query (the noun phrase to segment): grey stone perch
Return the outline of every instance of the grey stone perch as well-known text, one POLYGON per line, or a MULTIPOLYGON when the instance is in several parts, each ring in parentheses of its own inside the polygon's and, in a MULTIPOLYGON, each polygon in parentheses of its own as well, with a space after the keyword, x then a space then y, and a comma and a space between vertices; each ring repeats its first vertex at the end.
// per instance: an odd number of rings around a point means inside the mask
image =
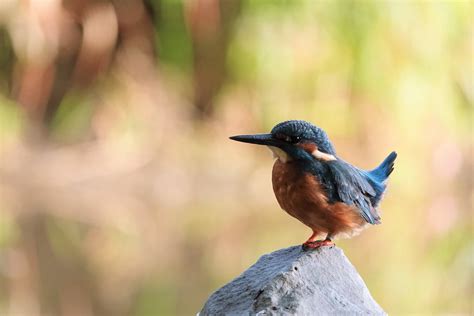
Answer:
POLYGON ((386 315, 382 308, 375 302, 361 277, 346 257, 341 249, 334 247, 325 247, 314 250, 303 251, 300 245, 280 250, 263 256, 252 266, 241 275, 212 294, 199 314, 200 316, 215 315, 349 315, 386 315))

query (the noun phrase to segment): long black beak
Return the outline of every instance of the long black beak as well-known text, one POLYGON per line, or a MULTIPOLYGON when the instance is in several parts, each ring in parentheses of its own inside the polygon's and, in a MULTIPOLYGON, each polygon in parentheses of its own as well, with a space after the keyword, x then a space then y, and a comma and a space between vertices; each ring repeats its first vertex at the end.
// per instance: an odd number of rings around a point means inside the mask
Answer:
POLYGON ((273 146, 277 146, 281 145, 281 141, 278 140, 273 138, 271 134, 257 134, 253 135, 240 135, 228 137, 231 139, 236 141, 255 144, 273 146))

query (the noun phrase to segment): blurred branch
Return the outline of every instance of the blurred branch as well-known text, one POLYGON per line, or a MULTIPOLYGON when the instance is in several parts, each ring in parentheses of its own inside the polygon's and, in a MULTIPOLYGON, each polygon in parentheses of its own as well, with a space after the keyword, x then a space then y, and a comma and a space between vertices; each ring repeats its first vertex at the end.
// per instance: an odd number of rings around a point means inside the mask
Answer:
POLYGON ((27 5, 21 6, 15 21, 10 24, 9 32, 14 44, 16 58, 8 63, 15 64, 14 71, 11 76, 13 83, 12 95, 23 107, 29 119, 30 137, 47 137, 51 123, 65 95, 74 90, 91 89, 101 75, 108 71, 114 63, 116 54, 127 55, 141 53, 140 57, 132 62, 136 62, 142 59, 154 59, 153 44, 153 34, 150 20, 142 1, 92 1, 72 0, 66 1, 64 7, 61 1, 51 1, 33 0, 27 5))
POLYGON ((212 114, 214 106, 214 99, 222 86, 227 76, 226 57, 234 24, 240 13, 241 0, 230 0, 226 1, 210 0, 185 1, 187 23, 191 33, 193 47, 194 69, 193 83, 194 85, 194 103, 196 107, 198 117, 203 118, 212 114))

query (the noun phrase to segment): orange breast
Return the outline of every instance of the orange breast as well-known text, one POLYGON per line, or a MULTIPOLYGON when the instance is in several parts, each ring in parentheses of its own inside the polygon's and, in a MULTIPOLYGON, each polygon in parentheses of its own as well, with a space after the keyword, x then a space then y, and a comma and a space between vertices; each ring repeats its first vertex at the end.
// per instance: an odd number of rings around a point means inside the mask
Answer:
POLYGON ((315 176, 309 173, 304 172, 298 168, 297 163, 291 161, 286 163, 276 160, 273 169, 272 177, 273 189, 279 204, 285 211, 315 231, 318 232, 331 234, 332 236, 340 234, 352 235, 358 228, 364 226, 365 222, 354 207, 341 202, 329 203, 325 193, 323 189, 315 176))

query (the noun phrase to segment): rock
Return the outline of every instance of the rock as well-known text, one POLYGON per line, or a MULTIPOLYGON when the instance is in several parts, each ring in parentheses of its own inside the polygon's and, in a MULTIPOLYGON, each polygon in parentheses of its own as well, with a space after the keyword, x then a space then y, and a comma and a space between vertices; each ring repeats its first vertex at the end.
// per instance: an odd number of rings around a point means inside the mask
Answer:
POLYGON ((200 316, 211 315, 354 315, 387 315, 380 306, 375 302, 362 279, 341 249, 334 247, 324 247, 313 250, 303 251, 300 245, 280 250, 263 256, 252 266, 241 275, 212 294, 199 314, 200 316))

